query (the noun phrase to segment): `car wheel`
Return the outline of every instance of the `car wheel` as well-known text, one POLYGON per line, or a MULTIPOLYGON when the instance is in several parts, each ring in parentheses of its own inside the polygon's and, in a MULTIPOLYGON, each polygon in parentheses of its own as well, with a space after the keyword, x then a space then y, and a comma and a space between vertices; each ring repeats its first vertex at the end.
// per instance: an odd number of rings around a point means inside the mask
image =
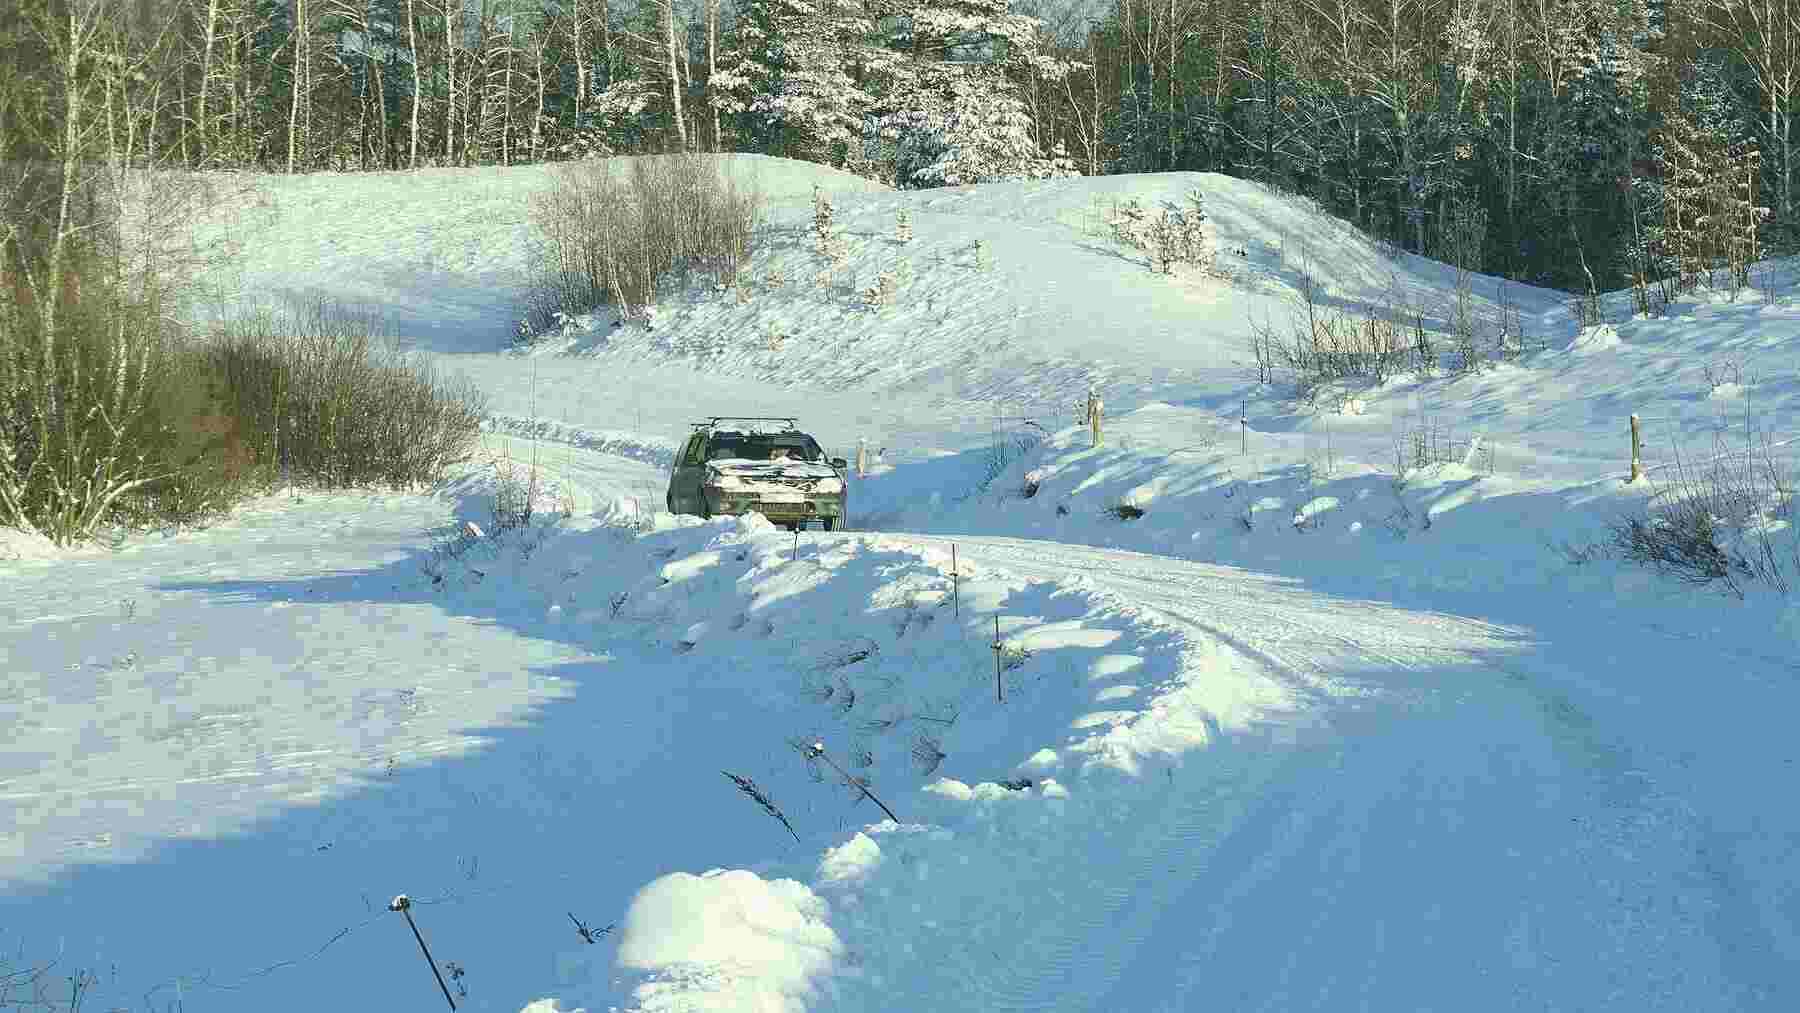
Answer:
POLYGON ((834 530, 834 519, 829 517, 821 518, 822 529, 828 532, 834 530))

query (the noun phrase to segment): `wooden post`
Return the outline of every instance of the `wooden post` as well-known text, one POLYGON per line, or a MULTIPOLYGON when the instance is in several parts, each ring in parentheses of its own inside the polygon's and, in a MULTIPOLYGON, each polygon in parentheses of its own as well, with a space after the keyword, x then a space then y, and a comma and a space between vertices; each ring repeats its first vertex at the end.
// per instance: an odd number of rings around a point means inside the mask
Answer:
POLYGON ((1641 434, 1638 416, 1634 412, 1630 417, 1631 460, 1630 482, 1636 482, 1643 477, 1643 470, 1641 460, 1641 434))

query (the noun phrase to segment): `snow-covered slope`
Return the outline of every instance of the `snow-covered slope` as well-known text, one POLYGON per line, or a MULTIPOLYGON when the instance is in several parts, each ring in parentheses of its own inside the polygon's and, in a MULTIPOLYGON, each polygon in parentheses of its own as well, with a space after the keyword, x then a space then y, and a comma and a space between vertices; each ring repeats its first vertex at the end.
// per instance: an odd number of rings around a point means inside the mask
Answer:
MULTIPOLYGON (((1540 350, 1471 378, 1400 376, 1343 404, 1295 405, 1246 366, 1250 320, 1280 316, 1307 271, 1336 306, 1391 299, 1445 312, 1451 274, 1429 260, 1387 257, 1337 222, 1239 180, 1181 173, 894 193, 803 163, 734 157, 778 201, 750 300, 696 290, 665 301, 653 330, 597 318, 508 353, 536 168, 249 180, 237 212, 248 256, 208 277, 232 301, 321 293, 383 309, 409 344, 476 378, 494 399, 487 448, 545 473, 538 530, 476 539, 456 561, 431 557, 454 522, 488 523, 493 467, 470 469, 430 497, 276 496, 211 529, 70 555, 12 535, 0 571, 0 952, 103 972, 90 1007, 294 1010, 419 1008, 442 997, 388 898, 403 892, 461 1010, 725 1010, 1594 1009, 1779 1010, 1800 1002, 1799 819, 1779 796, 1797 754, 1784 722, 1800 701, 1800 610, 1761 587, 1740 604, 1607 558, 1567 559, 1666 478, 1675 448, 1707 452, 1722 424, 1793 436, 1800 315, 1790 297, 1686 300, 1663 320, 1635 320, 1615 296, 1610 327, 1576 333, 1557 294, 1512 290, 1540 350), (658 513, 671 452, 696 417, 796 413, 836 456, 866 438, 875 468, 849 490, 855 532, 788 536, 754 520, 699 523, 658 513), (1175 201, 1202 187, 1231 279, 1155 277, 1099 225, 1113 200, 1175 201), (834 194, 850 267, 820 288, 803 232, 814 182, 834 194), (1108 402, 1107 443, 1095 449, 1070 416, 1091 383, 1108 402), (1627 414, 1644 421, 1652 483, 1625 488, 1627 414), (850 291, 907 261, 895 306, 864 310, 850 291), (1417 433, 1433 458, 1396 481, 1395 456, 1417 433), (721 772, 750 779, 792 832, 721 772), (898 208, 912 211, 914 242, 892 240, 898 208), (901 822, 841 783, 855 775, 901 822)), ((1477 279, 1478 308, 1493 315, 1495 282, 1477 279)))

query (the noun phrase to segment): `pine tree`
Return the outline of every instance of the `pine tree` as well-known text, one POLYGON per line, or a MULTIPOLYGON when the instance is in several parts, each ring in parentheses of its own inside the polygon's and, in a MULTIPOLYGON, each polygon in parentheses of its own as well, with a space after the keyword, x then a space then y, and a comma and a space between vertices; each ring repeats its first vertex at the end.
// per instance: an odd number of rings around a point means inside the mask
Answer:
POLYGON ((1008 0, 953 0, 935 5, 916 4, 902 9, 897 25, 882 40, 889 59, 869 62, 871 86, 882 99, 875 122, 880 137, 890 143, 898 181, 921 186, 953 185, 1003 179, 1045 178, 1076 173, 1065 151, 1060 162, 1045 156, 1038 129, 1019 91, 1019 80, 1034 75, 1043 80, 1061 80, 1081 65, 1047 56, 1041 51, 1039 19, 1010 12, 1008 0), (894 52, 910 52, 912 60, 893 60, 894 52))
POLYGON ((874 26, 861 5, 850 0, 750 0, 734 31, 732 42, 710 82, 722 110, 736 118, 741 131, 770 152, 842 166, 863 137, 865 119, 874 101, 857 81, 858 55, 865 50, 874 26))

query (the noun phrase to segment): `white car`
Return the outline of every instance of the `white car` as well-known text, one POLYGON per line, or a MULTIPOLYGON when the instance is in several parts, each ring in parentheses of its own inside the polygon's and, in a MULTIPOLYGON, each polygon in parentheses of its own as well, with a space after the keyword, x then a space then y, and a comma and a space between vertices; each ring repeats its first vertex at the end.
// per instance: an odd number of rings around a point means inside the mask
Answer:
POLYGON ((794 427, 795 418, 745 418, 715 417, 698 424, 676 458, 666 499, 669 511, 706 517, 757 512, 776 524, 795 530, 815 522, 828 531, 840 526, 845 515, 847 461, 840 457, 828 457, 814 438, 794 427), (765 423, 783 423, 782 427, 763 428, 765 423))

